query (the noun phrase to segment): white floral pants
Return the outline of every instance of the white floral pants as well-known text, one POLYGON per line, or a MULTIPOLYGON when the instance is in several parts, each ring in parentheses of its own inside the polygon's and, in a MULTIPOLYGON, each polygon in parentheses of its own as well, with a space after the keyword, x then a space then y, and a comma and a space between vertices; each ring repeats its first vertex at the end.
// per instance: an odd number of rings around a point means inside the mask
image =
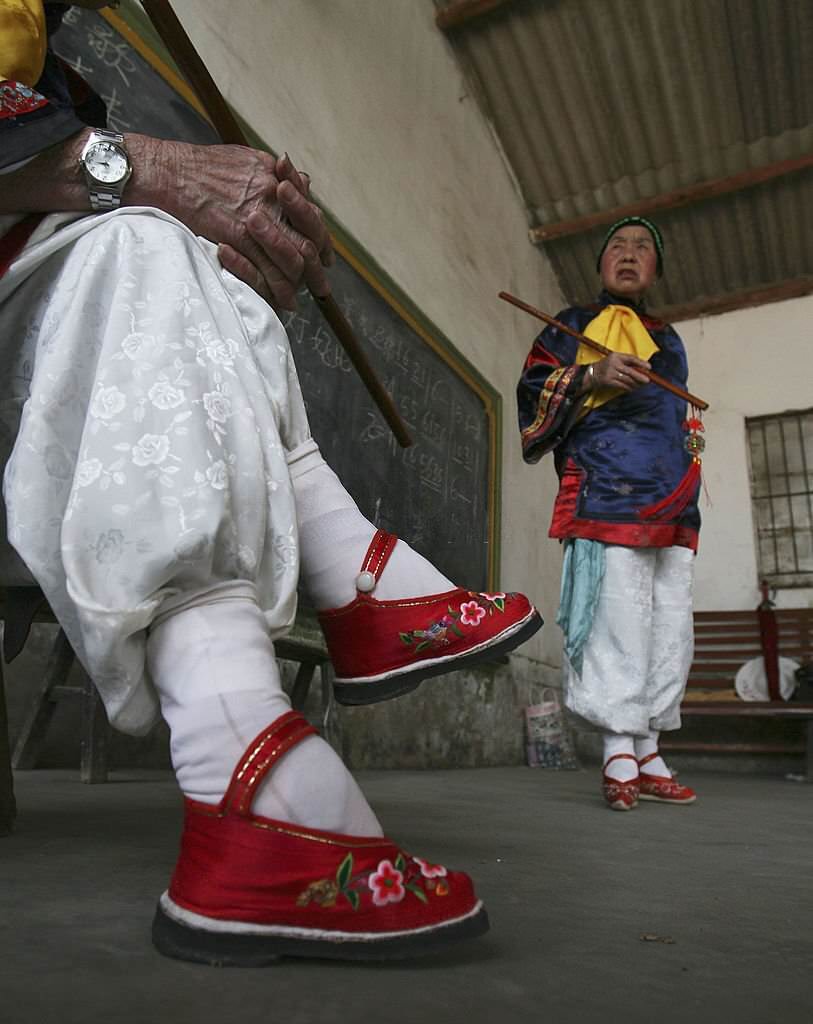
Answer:
POLYGON ((0 459, 7 460, 3 485, 10 541, 40 585, 104 699, 112 723, 128 732, 143 732, 155 721, 159 705, 145 668, 145 632, 163 599, 235 579, 252 581, 273 635, 284 631, 294 619, 299 568, 296 517, 286 453, 310 436, 287 335, 271 309, 250 290, 220 268, 214 247, 159 211, 127 209, 63 223, 54 232, 40 231, 0 283, 0 459))
POLYGON ((564 668, 566 707, 606 731, 629 735, 644 735, 650 730, 672 730, 680 728, 680 708, 694 649, 692 602, 694 553, 685 547, 637 548, 607 545, 605 556, 605 572, 591 630, 583 651, 583 667, 579 675, 567 661, 564 668))

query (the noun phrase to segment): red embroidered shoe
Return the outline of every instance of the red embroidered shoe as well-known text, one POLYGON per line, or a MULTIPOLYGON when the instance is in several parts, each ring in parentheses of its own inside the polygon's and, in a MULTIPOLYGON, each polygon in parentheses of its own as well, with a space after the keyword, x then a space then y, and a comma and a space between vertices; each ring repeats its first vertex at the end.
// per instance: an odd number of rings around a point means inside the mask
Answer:
POLYGON ((606 773, 607 766, 616 759, 631 759, 637 763, 636 758, 631 754, 620 753, 614 755, 608 759, 604 766, 603 773, 603 794, 606 801, 613 810, 626 811, 636 808, 639 797, 639 777, 627 781, 622 781, 611 778, 606 773))
POLYGON ((185 819, 180 854, 168 891, 160 898, 153 925, 153 943, 162 954, 180 959, 226 966, 264 966, 283 956, 320 957, 354 960, 388 960, 427 954, 455 941, 487 932, 488 918, 468 876, 403 852, 389 839, 336 834, 257 816, 251 812, 252 801, 265 776, 288 749, 316 731, 298 712, 288 712, 263 731, 247 749, 236 768, 222 801, 216 806, 185 800, 185 819))
POLYGON ((357 597, 344 607, 320 612, 318 616, 336 674, 334 689, 337 702, 347 705, 373 704, 412 691, 425 679, 465 667, 514 649, 543 626, 539 613, 522 593, 479 593, 458 588, 444 593, 399 600, 380 601, 370 596, 399 538, 379 530, 372 540, 356 581, 357 597))
POLYGON ((648 755, 639 761, 640 781, 640 799, 681 805, 694 803, 697 798, 696 794, 691 788, 681 785, 673 778, 653 775, 640 770, 645 765, 660 756, 657 751, 648 755))

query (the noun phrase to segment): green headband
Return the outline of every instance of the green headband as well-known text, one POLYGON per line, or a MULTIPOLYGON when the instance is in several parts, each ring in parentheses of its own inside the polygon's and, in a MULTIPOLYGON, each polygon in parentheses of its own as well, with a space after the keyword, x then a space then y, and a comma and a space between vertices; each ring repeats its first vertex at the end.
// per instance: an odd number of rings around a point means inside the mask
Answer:
POLYGON ((610 226, 602 242, 597 259, 597 269, 600 273, 601 258, 612 235, 623 226, 635 224, 645 227, 651 234, 655 244, 657 255, 657 263, 656 267, 658 276, 662 276, 663 270, 664 246, 662 235, 656 225, 646 218, 639 216, 629 216, 620 219, 610 226))

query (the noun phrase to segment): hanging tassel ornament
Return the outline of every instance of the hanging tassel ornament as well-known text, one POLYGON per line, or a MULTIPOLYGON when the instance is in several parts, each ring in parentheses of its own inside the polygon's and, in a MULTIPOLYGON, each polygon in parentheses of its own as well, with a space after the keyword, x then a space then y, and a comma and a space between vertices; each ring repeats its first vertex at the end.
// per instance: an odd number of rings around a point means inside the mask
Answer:
POLYGON ((674 491, 658 502, 638 510, 639 518, 650 519, 674 519, 683 511, 694 498, 701 483, 701 455, 705 448, 706 441, 701 435, 704 431, 700 410, 692 405, 692 415, 682 424, 686 434, 682 445, 692 458, 686 473, 674 491))
POLYGON ((683 429, 687 431, 687 435, 684 441, 684 447, 689 454, 693 457, 693 461, 700 465, 701 461, 701 455, 705 449, 706 443, 704 438, 699 435, 704 432, 701 412, 697 408, 693 407, 691 417, 683 422, 683 429))

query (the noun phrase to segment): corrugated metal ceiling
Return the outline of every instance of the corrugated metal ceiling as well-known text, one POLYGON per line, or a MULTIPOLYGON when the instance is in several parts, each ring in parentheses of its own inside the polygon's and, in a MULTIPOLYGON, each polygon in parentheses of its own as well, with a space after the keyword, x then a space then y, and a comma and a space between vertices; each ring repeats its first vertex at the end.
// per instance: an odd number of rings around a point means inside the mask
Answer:
MULTIPOLYGON (((809 0, 484 0, 438 4, 442 15, 459 14, 460 22, 445 31, 515 174, 533 228, 674 194, 691 186, 813 154, 813 2, 809 0)), ((813 166, 760 184, 652 214, 667 235, 667 274, 651 295, 652 305, 676 316, 753 302, 758 291, 769 299, 813 290, 813 166)), ((595 254, 606 227, 600 225, 544 243, 569 301, 582 300, 596 292, 595 254)))

